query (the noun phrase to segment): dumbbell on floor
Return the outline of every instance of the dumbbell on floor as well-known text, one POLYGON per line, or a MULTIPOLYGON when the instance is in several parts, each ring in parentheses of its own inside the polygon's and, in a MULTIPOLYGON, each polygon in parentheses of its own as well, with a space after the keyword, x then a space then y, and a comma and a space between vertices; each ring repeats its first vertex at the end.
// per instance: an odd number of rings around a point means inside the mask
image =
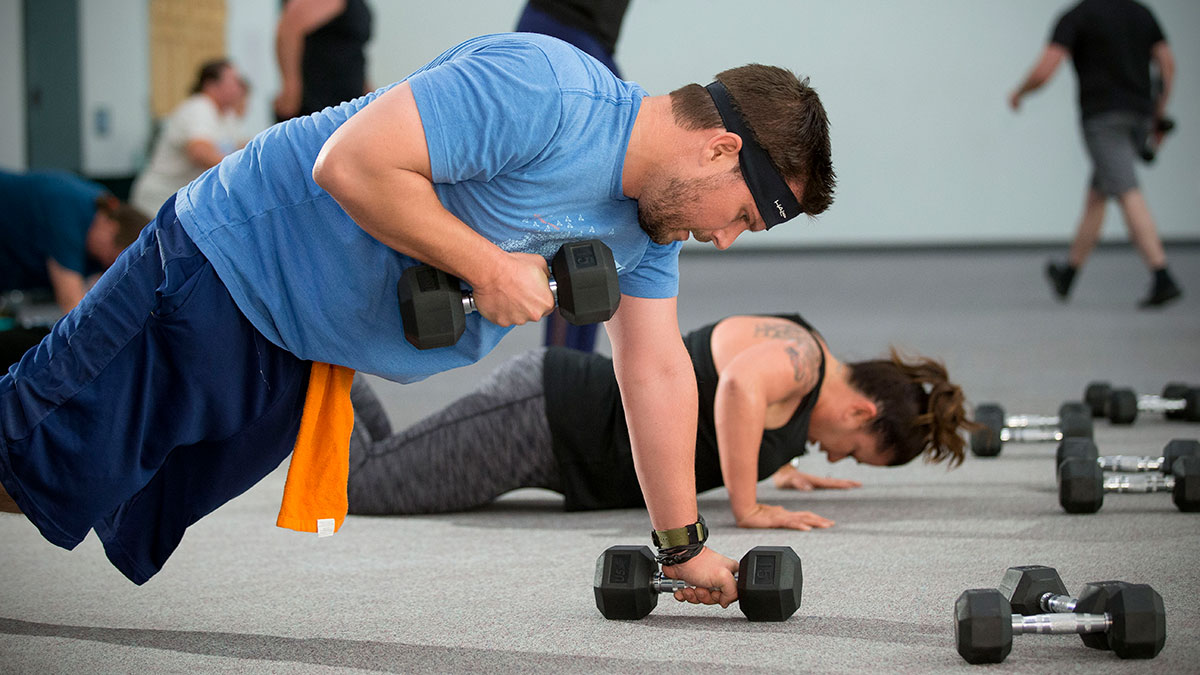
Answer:
POLYGON ((976 456, 987 457, 998 455, 1004 442, 1039 442, 1058 441, 1072 437, 1092 438, 1093 424, 1087 406, 1079 402, 1067 402, 1061 405, 1058 416, 1019 415, 1007 416, 1000 405, 992 403, 981 404, 976 407, 974 420, 984 426, 980 429, 970 433, 970 449, 976 456))
POLYGON ((1140 476, 1118 475, 1105 476, 1101 467, 1097 461, 1081 457, 1067 457, 1058 470, 1058 485, 1060 506, 1069 513, 1096 513, 1102 506, 1105 493, 1156 492, 1172 492, 1172 500, 1180 511, 1189 512, 1200 511, 1200 456, 1188 456, 1177 459, 1171 467, 1170 475, 1148 474, 1140 476))
MULTIPOLYGON (((1143 412, 1151 412, 1150 407, 1155 407, 1154 412, 1162 412, 1167 419, 1178 420, 1186 420, 1191 415, 1190 421, 1197 421, 1197 411, 1194 403, 1189 411, 1186 400, 1188 392, 1196 388, 1181 382, 1172 382, 1165 386, 1159 397, 1146 397, 1148 409, 1143 412)), ((1093 381, 1086 386, 1084 400, 1094 417, 1100 418, 1112 415, 1110 404, 1114 389, 1109 381, 1093 381)), ((1138 413, 1138 396, 1126 393, 1121 395, 1122 410, 1116 416, 1118 420, 1124 420, 1128 418, 1129 422, 1120 421, 1115 423, 1131 423, 1138 413), (1132 414, 1129 407, 1131 399, 1133 403, 1132 414)))
MULTIPOLYGON (((1078 613, 1101 614, 1107 612, 1107 603, 1116 590, 1128 585, 1121 581, 1109 581, 1091 582, 1085 584, 1077 597, 1070 597, 1060 577, 1054 568, 1040 565, 1009 567, 997 588, 1009 602, 1013 612, 1025 615, 1033 615, 1043 613, 1078 613)), ((1084 633, 1079 637, 1086 646, 1096 649, 1110 649, 1106 634, 1084 633)))
POLYGON ((1200 440, 1192 439, 1174 439, 1168 442, 1164 448, 1162 455, 1157 457, 1122 455, 1100 456, 1095 443, 1090 439, 1071 438, 1063 440, 1056 452, 1056 469, 1069 457, 1079 457, 1096 461, 1102 470, 1127 473, 1156 472, 1169 475, 1176 460, 1188 456, 1200 456, 1200 440))
MULTIPOLYGON (((594 594, 597 607, 607 619, 637 620, 647 616, 657 604, 659 594, 688 588, 684 582, 664 577, 650 549, 645 546, 614 546, 606 550, 597 560, 594 581, 594 594)), ((750 621, 785 621, 800 607, 802 592, 802 571, 800 559, 791 547, 761 546, 752 549, 741 559, 737 576, 738 602, 742 612, 750 621)))
MULTIPOLYGON (((406 339, 418 349, 428 349, 451 346, 457 342, 465 330, 465 315, 477 310, 471 293, 462 291, 459 279, 428 265, 419 265, 403 270, 397 288, 402 322, 406 339)), ((562 315, 570 323, 581 325, 606 321, 612 317, 619 305, 620 294, 615 261, 609 247, 599 240, 565 242, 550 262, 553 277, 549 284, 562 315)))
POLYGON ((1148 413, 1163 414, 1167 419, 1194 422, 1200 421, 1200 388, 1174 383, 1165 388, 1162 395, 1137 395, 1133 389, 1123 388, 1113 390, 1110 394, 1107 410, 1107 416, 1112 424, 1125 425, 1132 424, 1140 413, 1148 413))
POLYGON ((955 602, 955 631, 957 651, 969 664, 1001 663, 1011 651, 1013 635, 1032 633, 1055 634, 1082 634, 1105 633, 1110 649, 1121 658, 1154 658, 1161 650, 1166 640, 1165 611, 1161 596, 1149 586, 1142 584, 1128 584, 1115 590, 1109 599, 1104 613, 1060 613, 1029 615, 1014 615, 1008 601, 998 589, 971 589, 963 592, 955 602))

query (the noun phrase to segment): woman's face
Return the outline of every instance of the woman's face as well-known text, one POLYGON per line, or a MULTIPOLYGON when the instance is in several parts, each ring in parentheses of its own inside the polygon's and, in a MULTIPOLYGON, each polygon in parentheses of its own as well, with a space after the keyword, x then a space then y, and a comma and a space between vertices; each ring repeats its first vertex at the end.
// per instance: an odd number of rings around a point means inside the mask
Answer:
POLYGON ((820 449, 825 454, 829 462, 837 462, 848 457, 853 457, 857 463, 878 466, 888 466, 892 460, 891 452, 886 449, 882 448, 877 435, 868 429, 864 427, 825 434, 819 439, 820 449))

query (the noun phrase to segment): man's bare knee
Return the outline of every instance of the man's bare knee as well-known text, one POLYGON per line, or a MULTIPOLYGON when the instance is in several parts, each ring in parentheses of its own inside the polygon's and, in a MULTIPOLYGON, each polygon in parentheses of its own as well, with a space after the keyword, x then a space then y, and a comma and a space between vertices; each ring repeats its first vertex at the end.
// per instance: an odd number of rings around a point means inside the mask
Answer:
POLYGON ((1 485, 0 488, 0 512, 5 512, 10 513, 21 514, 22 512, 11 497, 7 493, 1 485))

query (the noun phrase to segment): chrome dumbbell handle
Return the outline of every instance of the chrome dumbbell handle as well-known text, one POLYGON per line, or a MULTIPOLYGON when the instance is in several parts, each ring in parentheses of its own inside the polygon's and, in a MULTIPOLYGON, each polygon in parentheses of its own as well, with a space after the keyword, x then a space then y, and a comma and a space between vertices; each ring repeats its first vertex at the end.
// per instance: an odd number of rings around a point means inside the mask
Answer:
POLYGON ((1167 475, 1146 474, 1142 475, 1108 475, 1103 478, 1103 491, 1108 492, 1145 493, 1170 491, 1174 489, 1176 477, 1167 475))
MULTIPOLYGON (((473 295, 470 291, 464 291, 462 298, 464 313, 468 314, 478 311, 473 295)), ((557 282, 553 279, 549 279, 549 288, 554 298, 557 304, 557 282)))
POLYGON ((1187 404, 1185 399, 1165 398, 1160 395, 1147 394, 1138 396, 1137 407, 1140 412, 1160 413, 1181 411, 1185 409, 1187 404))
MULTIPOLYGON (((655 572, 652 577, 651 582, 651 588, 658 592, 673 592, 695 587, 682 580, 667 578, 660 572, 655 572)), ((734 578, 737 579, 738 575, 734 574, 734 578)))
POLYGON ((1006 427, 1001 430, 1000 435, 1002 442, 1037 442, 1060 441, 1064 438, 1062 432, 1057 429, 1042 427, 1006 427))
POLYGON ((1099 457, 1097 460, 1101 468, 1106 471, 1127 472, 1131 473, 1161 471, 1163 467, 1164 457, 1152 457, 1119 455, 1109 456, 1099 457))
POLYGON ((1039 604, 1043 611, 1051 613, 1072 613, 1076 611, 1078 599, 1070 596, 1051 593, 1045 593, 1039 599, 1039 604))
POLYGON ((1012 615, 1012 633, 1017 634, 1028 634, 1032 633, 1051 634, 1080 634, 1106 632, 1112 625, 1111 614, 1091 614, 1055 613, 1038 615, 1012 615))
POLYGON ((1005 416, 1004 426, 1010 428, 1053 427, 1059 427, 1062 419, 1058 416, 1019 415, 1005 416))

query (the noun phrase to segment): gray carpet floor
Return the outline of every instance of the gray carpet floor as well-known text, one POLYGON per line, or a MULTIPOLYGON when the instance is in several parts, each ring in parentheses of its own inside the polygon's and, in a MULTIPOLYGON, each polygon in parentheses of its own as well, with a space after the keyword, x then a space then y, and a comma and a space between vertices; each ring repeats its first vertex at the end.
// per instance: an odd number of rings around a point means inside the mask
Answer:
MULTIPOLYGON (((564 514, 556 494, 521 490, 478 512, 420 517, 352 517, 335 537, 318 539, 274 527, 286 466, 193 527, 162 573, 136 588, 109 566, 94 535, 71 553, 51 546, 20 516, 0 514, 0 671, 17 673, 350 672, 714 672, 927 673, 970 670, 954 650, 952 605, 962 589, 995 586, 1007 566, 1036 563, 1056 566, 1073 592, 1086 581, 1116 578, 1152 584, 1163 596, 1167 610, 1167 646, 1154 661, 1127 661, 1083 647, 1075 636, 1018 636, 1002 671, 1018 673, 1200 673, 1200 515, 1179 513, 1165 494, 1111 495, 1095 516, 1066 516, 1056 502, 1052 444, 1009 444, 997 459, 970 458, 956 471, 919 464, 884 470, 804 457, 804 471, 862 480, 857 490, 801 494, 760 487, 760 500, 831 517, 837 526, 813 533, 737 530, 721 489, 700 495, 701 508, 713 529, 711 546, 734 558, 758 544, 790 544, 803 558, 804 604, 792 619, 778 624, 749 624, 735 608, 689 606, 665 597, 651 616, 639 622, 608 622, 595 611, 591 587, 595 559, 608 545, 647 542, 648 518, 638 509, 564 514)), ((1102 249, 1083 273, 1070 304, 1054 302, 1041 275, 1045 251, 951 251, 684 254, 680 323, 685 331, 732 313, 800 311, 820 329, 843 360, 875 357, 890 344, 942 358, 973 402, 998 401, 1011 412, 1052 414, 1063 400, 1078 399, 1087 381, 1101 378, 1154 393, 1172 379, 1200 383, 1200 248, 1170 249, 1172 267, 1188 295, 1164 311, 1137 311, 1149 278, 1129 248, 1102 249)), ((481 363, 407 387, 376 382, 395 425, 402 428, 460 396, 504 358, 539 344, 540 331, 520 328, 481 363)), ((1156 455, 1172 437, 1200 437, 1200 426, 1146 416, 1131 427, 1096 426, 1096 440, 1104 454, 1156 455)))

